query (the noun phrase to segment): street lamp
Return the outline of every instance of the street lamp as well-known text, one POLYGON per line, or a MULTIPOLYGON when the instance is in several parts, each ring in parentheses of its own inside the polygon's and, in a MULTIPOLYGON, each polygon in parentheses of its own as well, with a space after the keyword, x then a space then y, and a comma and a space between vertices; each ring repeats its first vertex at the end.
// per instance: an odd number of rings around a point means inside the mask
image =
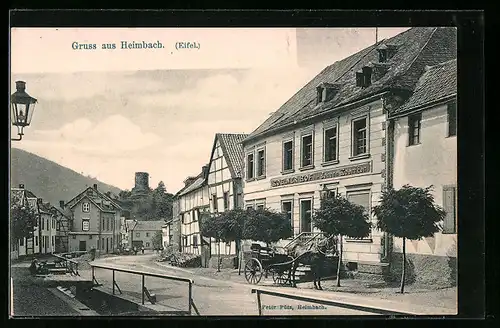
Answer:
POLYGON ((320 198, 323 200, 327 199, 327 198, 329 195, 330 190, 328 188, 326 184, 323 184, 323 187, 321 191, 320 192, 320 198))
POLYGON ((23 134, 23 128, 30 125, 34 110, 37 100, 26 93, 26 82, 22 81, 16 81, 16 90, 11 96, 11 115, 12 125, 17 126, 19 138, 11 138, 12 141, 21 141, 23 134))

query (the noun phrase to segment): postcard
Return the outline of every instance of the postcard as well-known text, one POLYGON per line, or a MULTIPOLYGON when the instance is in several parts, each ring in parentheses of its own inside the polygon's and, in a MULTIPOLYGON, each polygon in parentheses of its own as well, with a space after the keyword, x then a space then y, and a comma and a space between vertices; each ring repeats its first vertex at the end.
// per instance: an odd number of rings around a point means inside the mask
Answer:
POLYGON ((453 27, 405 27, 397 28, 41 28, 11 28, 10 75, 10 310, 11 317, 98 316, 244 316, 457 315, 457 30, 453 27))

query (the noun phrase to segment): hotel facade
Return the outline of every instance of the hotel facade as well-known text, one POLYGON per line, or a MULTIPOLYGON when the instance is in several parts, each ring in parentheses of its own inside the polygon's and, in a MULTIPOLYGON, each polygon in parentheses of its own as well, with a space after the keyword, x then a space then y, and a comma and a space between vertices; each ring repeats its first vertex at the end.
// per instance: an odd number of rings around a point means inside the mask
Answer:
MULTIPOLYGON (((390 39, 381 41, 326 68, 300 90, 243 141, 245 157, 244 178, 244 196, 245 207, 265 207, 286 213, 292 223, 294 236, 315 233, 312 222, 313 211, 320 206, 321 196, 326 193, 343 195, 352 202, 363 206, 374 224, 376 219, 371 213, 371 208, 378 204, 382 191, 392 182, 388 175, 397 173, 394 169, 402 164, 392 160, 394 153, 388 152, 389 133, 388 128, 390 114, 407 102, 415 90, 427 66, 437 65, 456 58, 456 28, 413 28, 390 39)), ((389 265, 392 244, 389 237, 373 229, 367 238, 355 240, 346 239, 344 245, 344 261, 351 268, 369 273, 382 273, 383 268, 389 265)), ((408 180, 403 176, 400 182, 408 180)))

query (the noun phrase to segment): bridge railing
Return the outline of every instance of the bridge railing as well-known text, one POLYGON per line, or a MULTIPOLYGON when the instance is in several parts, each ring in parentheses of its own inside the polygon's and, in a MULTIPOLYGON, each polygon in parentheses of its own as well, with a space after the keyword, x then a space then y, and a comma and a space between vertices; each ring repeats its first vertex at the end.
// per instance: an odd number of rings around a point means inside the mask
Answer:
POLYGON ((72 275, 79 276, 78 267, 78 262, 69 258, 55 254, 52 254, 52 256, 57 258, 58 259, 62 262, 63 262, 66 269, 68 273, 69 273, 72 275))
POLYGON ((406 316, 411 315, 416 315, 416 313, 401 311, 385 308, 381 306, 370 306, 351 303, 344 301, 337 301, 316 297, 300 295, 263 288, 254 288, 250 291, 257 296, 257 303, 259 316, 263 316, 262 312, 263 308, 262 303, 261 296, 266 295, 298 301, 329 306, 341 309, 351 310, 363 312, 368 314, 379 315, 388 315, 392 316, 397 315, 402 315, 406 316))
POLYGON ((141 276, 141 301, 144 306, 146 297, 152 305, 156 303, 156 296, 150 293, 145 284, 145 277, 153 277, 168 280, 187 283, 188 287, 187 293, 188 295, 188 311, 177 311, 181 314, 193 315, 193 310, 198 315, 200 315, 198 310, 195 305, 193 299, 193 288, 194 282, 192 279, 174 276, 158 273, 154 273, 136 270, 121 268, 113 266, 91 263, 92 279, 94 285, 100 286, 95 275, 95 268, 103 269, 112 271, 112 292, 114 296, 116 289, 121 295, 122 292, 115 278, 115 272, 119 272, 137 275, 141 276))

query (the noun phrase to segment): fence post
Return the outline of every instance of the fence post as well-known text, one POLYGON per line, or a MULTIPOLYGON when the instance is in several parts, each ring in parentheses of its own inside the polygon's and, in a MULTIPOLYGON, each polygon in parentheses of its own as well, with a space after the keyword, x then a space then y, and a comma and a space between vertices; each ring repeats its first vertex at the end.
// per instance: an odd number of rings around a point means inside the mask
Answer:
POLYGON ((260 290, 257 290, 257 295, 258 311, 260 317, 262 314, 261 298, 261 294, 260 290))
POLYGON ((145 277, 143 273, 142 276, 142 287, 141 291, 142 299, 142 305, 146 304, 145 303, 144 291, 145 283, 145 277))
POLYGON ((112 292, 114 296, 115 294, 115 270, 112 270, 112 292))
POLYGON ((189 315, 191 315, 192 307, 192 284, 190 280, 189 283, 189 288, 188 301, 189 305, 188 303, 188 309, 189 315))

